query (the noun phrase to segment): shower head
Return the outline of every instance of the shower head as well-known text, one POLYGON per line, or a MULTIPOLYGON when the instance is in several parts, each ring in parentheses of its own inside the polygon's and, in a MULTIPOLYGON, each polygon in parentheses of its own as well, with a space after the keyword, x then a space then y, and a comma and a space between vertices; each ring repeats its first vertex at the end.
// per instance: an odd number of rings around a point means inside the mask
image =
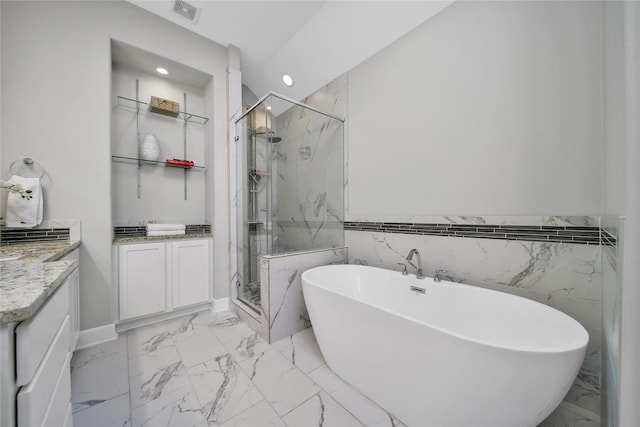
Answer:
POLYGON ((268 138, 268 142, 273 143, 277 143, 281 142, 282 138, 280 137, 275 136, 271 136, 268 138))

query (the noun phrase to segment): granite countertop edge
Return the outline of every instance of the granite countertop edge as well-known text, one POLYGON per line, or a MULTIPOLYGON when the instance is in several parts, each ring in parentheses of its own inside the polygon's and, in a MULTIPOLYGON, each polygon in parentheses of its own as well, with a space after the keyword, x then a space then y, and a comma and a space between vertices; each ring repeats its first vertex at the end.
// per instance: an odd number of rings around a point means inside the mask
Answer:
POLYGON ((63 243, 39 242, 31 242, 23 244, 12 244, 2 246, 2 251, 12 253, 25 253, 22 259, 0 262, 0 268, 2 279, 0 286, 0 325, 26 320, 35 314, 38 310, 59 287, 79 266, 77 260, 60 260, 65 256, 80 246, 81 240, 63 243))
POLYGON ((12 277, 8 280, 14 286, 3 285, 2 291, 3 295, 2 310, 0 310, 0 324, 22 321, 30 318, 65 281, 78 267, 78 260, 67 260, 41 263, 35 262, 14 262, 6 269, 19 270, 19 277, 12 277), (20 292, 10 292, 18 287, 20 292), (9 286, 8 292, 5 288, 9 286))
POLYGON ((158 236, 149 237, 147 236, 115 237, 113 239, 113 244, 128 243, 151 241, 172 240, 189 239, 211 238, 214 236, 210 233, 193 233, 191 234, 178 235, 158 236))
POLYGON ((81 241, 77 240, 78 241, 74 241, 70 242, 69 246, 62 248, 58 253, 47 260, 46 262, 56 261, 59 260, 76 249, 80 247, 81 241))

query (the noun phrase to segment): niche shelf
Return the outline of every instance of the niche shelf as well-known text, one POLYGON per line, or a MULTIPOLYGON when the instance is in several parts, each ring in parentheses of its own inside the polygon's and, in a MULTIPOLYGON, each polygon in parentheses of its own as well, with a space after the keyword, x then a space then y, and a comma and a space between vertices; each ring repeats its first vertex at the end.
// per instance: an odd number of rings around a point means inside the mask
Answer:
MULTIPOLYGON (((149 106, 149 103, 121 96, 117 96, 118 106, 128 110, 144 114, 148 113, 159 114, 148 110, 149 106)), ((178 115, 176 119, 202 125, 206 124, 209 120, 209 118, 184 111, 179 111, 178 115)), ((170 117, 161 114, 164 117, 170 117)))
POLYGON ((138 158, 112 155, 112 160, 125 163, 139 164, 148 164, 154 166, 160 166, 167 167, 171 169, 188 169, 205 170, 207 167, 198 165, 188 166, 184 166, 174 165, 168 166, 165 161, 155 161, 138 158))
MULTIPOLYGON (((176 116, 168 116, 160 112, 155 112, 149 108, 150 104, 139 100, 139 80, 136 78, 135 87, 135 99, 122 96, 117 96, 117 106, 134 113, 136 120, 136 139, 137 153, 140 153, 141 145, 141 123, 140 118, 141 114, 151 113, 165 117, 176 119, 176 123, 182 122, 183 130, 183 154, 182 159, 188 159, 187 152, 187 127, 191 124, 196 124, 203 125, 208 122, 208 118, 187 112, 187 94, 183 93, 183 105, 184 111, 179 111, 176 116)), ((158 166, 163 166, 183 170, 184 174, 184 200, 187 200, 187 179, 189 170, 193 169, 198 170, 205 170, 204 166, 195 165, 192 161, 189 164, 169 163, 169 161, 155 161, 143 159, 132 155, 128 156, 112 155, 112 161, 128 163, 137 165, 137 198, 141 199, 142 164, 158 166)))

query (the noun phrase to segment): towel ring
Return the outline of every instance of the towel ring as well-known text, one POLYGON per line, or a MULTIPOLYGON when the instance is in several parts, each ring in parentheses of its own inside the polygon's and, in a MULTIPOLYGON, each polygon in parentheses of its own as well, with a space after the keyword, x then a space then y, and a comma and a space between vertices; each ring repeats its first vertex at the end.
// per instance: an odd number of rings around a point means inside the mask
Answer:
POLYGON ((15 160, 10 166, 9 170, 10 170, 11 175, 18 175, 27 178, 42 178, 45 173, 43 168, 36 162, 28 157, 19 160, 15 160))

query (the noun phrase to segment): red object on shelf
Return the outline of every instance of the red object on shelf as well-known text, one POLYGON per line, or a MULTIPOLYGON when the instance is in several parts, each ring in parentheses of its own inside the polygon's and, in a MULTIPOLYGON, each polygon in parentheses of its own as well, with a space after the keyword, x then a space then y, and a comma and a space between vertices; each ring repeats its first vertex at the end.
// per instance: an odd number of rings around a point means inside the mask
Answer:
POLYGON ((193 161, 184 160, 178 159, 166 159, 166 166, 168 167, 189 168, 193 167, 195 165, 193 161))
POLYGON ((252 175, 257 175, 266 176, 271 175, 268 172, 255 169, 251 170, 251 172, 252 175))

